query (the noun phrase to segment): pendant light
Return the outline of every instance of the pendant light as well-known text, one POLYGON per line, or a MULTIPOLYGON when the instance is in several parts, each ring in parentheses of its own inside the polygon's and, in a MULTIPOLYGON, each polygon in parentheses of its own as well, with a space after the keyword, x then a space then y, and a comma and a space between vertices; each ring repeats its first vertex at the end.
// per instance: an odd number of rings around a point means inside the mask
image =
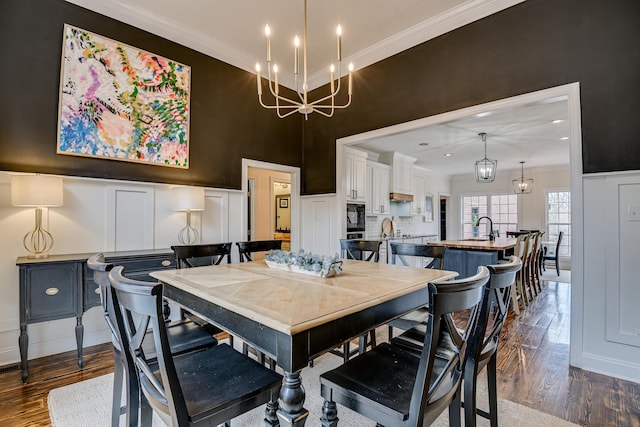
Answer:
POLYGON ((494 181, 495 179, 497 167, 497 160, 491 160, 487 158, 486 151, 486 133, 481 133, 479 134, 484 144, 484 151, 485 155, 484 158, 475 162, 476 182, 481 183, 489 183, 494 181))
POLYGON ((523 168, 525 162, 520 160, 521 168, 521 177, 516 179, 512 180, 513 189, 515 194, 528 194, 532 192, 533 183, 533 179, 529 178, 524 178, 523 168))

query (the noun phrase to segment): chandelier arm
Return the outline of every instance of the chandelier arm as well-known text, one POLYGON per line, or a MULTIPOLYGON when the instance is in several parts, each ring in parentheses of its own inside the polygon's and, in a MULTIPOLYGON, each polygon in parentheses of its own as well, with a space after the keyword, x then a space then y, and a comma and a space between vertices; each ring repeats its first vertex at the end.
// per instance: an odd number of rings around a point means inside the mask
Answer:
POLYGON ((331 108, 340 109, 347 108, 351 103, 352 96, 350 94, 348 100, 347 104, 341 105, 318 105, 314 103, 310 105, 313 105, 315 111, 317 111, 317 109, 324 108, 331 108))
MULTIPOLYGON (((333 116, 334 112, 334 111, 332 108, 331 113, 327 113, 316 108, 315 107, 313 111, 314 111, 324 116, 329 118, 333 116)), ((320 108, 322 108, 321 106, 320 108)))
POLYGON ((264 103, 260 94, 259 96, 259 101, 261 106, 268 109, 287 108, 292 108, 297 110, 300 106, 301 105, 269 105, 264 103))
POLYGON ((295 81, 296 94, 297 93, 299 98, 302 103, 304 102, 304 98, 303 93, 302 94, 299 87, 298 76, 297 73, 294 77, 295 81))

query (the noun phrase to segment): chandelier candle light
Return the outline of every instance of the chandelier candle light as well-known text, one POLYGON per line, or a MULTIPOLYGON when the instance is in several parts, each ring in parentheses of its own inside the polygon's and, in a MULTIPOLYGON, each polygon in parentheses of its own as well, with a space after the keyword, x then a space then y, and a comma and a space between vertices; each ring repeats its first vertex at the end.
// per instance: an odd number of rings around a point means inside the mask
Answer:
POLYGON ((265 34, 267 38, 267 50, 266 57, 268 77, 267 84, 275 102, 272 106, 265 104, 262 99, 261 65, 256 62, 257 89, 259 102, 264 108, 275 109, 279 118, 284 118, 296 112, 303 114, 307 120, 309 114, 315 111, 326 117, 332 117, 335 110, 345 108, 350 105, 352 96, 352 80, 353 64, 349 63, 347 102, 342 105, 335 105, 335 99, 340 90, 342 52, 341 47, 342 28, 339 24, 336 31, 337 37, 337 80, 336 76, 336 67, 332 63, 330 67, 330 94, 310 103, 308 99, 307 52, 307 1, 304 0, 304 30, 302 42, 303 70, 302 87, 299 86, 299 61, 300 39, 296 35, 294 39, 294 79, 299 101, 285 97, 280 95, 278 77, 279 68, 277 64, 272 65, 271 50, 271 30, 268 24, 265 28, 265 34))
POLYGON ((521 168, 521 177, 516 179, 512 180, 513 189, 515 194, 528 194, 532 192, 533 183, 533 179, 529 178, 524 178, 523 168, 525 162, 520 160, 521 168))
POLYGON ((489 183, 494 181, 495 179, 497 168, 497 160, 491 160, 487 158, 486 151, 486 133, 480 133, 479 137, 480 135, 484 144, 484 151, 485 155, 484 158, 475 162, 476 182, 481 183, 489 183))

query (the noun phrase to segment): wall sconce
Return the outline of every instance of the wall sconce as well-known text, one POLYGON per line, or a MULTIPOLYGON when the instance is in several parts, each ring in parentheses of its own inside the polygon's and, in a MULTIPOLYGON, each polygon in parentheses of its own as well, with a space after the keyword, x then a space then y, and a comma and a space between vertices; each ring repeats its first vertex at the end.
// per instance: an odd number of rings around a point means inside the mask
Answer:
POLYGON ((195 211, 203 211, 205 206, 205 195, 204 188, 194 187, 174 187, 172 191, 175 202, 175 209, 173 210, 186 212, 186 226, 180 230, 178 237, 179 243, 188 245, 200 242, 200 235, 197 229, 191 226, 191 213, 195 211))
POLYGON ((54 243, 54 240, 51 234, 43 228, 42 223, 43 208, 63 206, 63 179, 58 177, 38 175, 16 175, 11 177, 11 200, 13 206, 26 207, 35 207, 35 229, 24 235, 23 244, 25 248, 29 253, 28 258, 46 258, 54 243))

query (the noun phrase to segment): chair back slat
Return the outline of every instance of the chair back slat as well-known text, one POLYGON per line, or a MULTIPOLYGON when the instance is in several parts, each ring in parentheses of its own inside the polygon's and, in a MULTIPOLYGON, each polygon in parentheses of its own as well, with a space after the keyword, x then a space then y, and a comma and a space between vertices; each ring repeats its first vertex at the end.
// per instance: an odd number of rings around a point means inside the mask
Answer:
POLYGON ((93 273, 93 280, 99 286, 101 305, 103 310, 103 314, 114 339, 113 343, 116 349, 120 349, 119 342, 114 341, 117 335, 115 315, 111 295, 109 279, 109 273, 115 265, 105 262, 104 254, 100 253, 90 257, 87 261, 87 266, 93 273))
POLYGON ((171 246, 176 258, 176 268, 188 268, 205 265, 219 265, 224 259, 227 263, 231 263, 231 251, 232 245, 229 241, 228 243, 205 244, 193 245, 181 245, 171 246))
POLYGON ((281 250, 282 244, 282 240, 275 239, 277 240, 265 240, 253 241, 237 242, 240 258, 240 262, 248 262, 253 261, 252 254, 258 252, 264 252, 272 250, 281 250))
POLYGON ((409 256, 426 258, 431 259, 423 268, 433 268, 442 269, 444 264, 444 259, 446 251, 446 247, 432 246, 424 244, 402 243, 391 243, 392 264, 396 264, 396 258, 399 259, 404 266, 410 266, 409 262, 403 256, 409 256))
MULTIPOLYGON (((516 274, 522 267, 522 261, 516 256, 511 256, 508 263, 492 265, 487 266, 490 272, 490 280, 487 286, 490 291, 491 303, 486 306, 487 312, 484 328, 484 337, 481 351, 483 351, 492 343, 496 344, 501 330, 508 313, 508 308, 511 296, 512 286, 516 279, 516 274), (492 325, 491 331, 486 332, 487 325, 492 325)), ((484 314, 481 314, 481 324, 483 320, 484 314)))
POLYGON ((426 407, 434 396, 453 395, 457 390, 461 381, 463 368, 469 349, 468 344, 474 341, 472 335, 476 330, 480 312, 480 307, 486 293, 485 286, 489 280, 489 271, 486 267, 480 266, 476 275, 464 279, 429 282, 429 302, 428 309, 431 315, 430 321, 426 325, 426 330, 416 380, 412 394, 407 425, 417 425, 428 424, 431 420, 426 418, 434 415, 426 413, 426 407), (447 359, 447 363, 437 378, 432 378, 436 356, 442 337, 448 337, 452 345, 446 346, 451 355, 447 359), (455 314, 468 311, 469 315, 463 325, 459 325, 460 321, 456 321, 455 314))
POLYGON ((340 242, 342 255, 341 256, 346 259, 351 259, 368 261, 379 262, 379 254, 382 241, 378 240, 367 240, 345 239, 341 239, 340 242))

